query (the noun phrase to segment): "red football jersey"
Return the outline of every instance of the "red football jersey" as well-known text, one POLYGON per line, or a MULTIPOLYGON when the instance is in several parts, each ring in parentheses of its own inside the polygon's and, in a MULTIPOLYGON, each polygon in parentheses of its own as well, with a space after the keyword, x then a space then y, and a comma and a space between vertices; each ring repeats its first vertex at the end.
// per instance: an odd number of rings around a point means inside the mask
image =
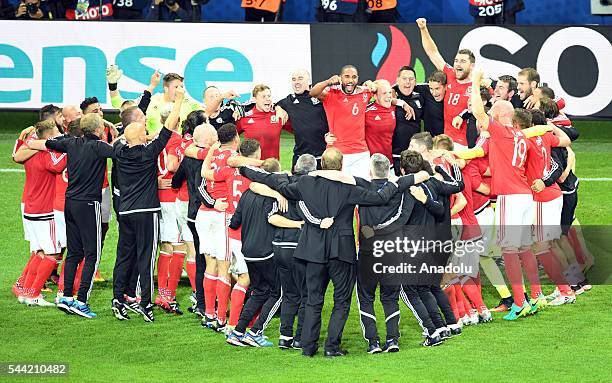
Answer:
POLYGON ((475 214, 479 213, 484 208, 488 206, 490 202, 490 196, 482 194, 475 190, 482 184, 490 185, 490 177, 484 177, 483 175, 488 167, 488 163, 485 158, 477 158, 472 160, 464 167, 463 171, 467 173, 464 177, 470 176, 472 181, 473 191, 473 205, 475 214))
POLYGON ((462 193, 468 203, 458 214, 462 221, 463 226, 461 236, 461 240, 470 240, 479 237, 481 234, 480 228, 478 222, 474 213, 473 196, 474 189, 480 185, 473 185, 476 180, 471 172, 463 170, 462 173, 465 187, 462 193))
POLYGON ((238 133, 244 133, 244 138, 255 139, 259 141, 261 148, 261 159, 272 158, 280 159, 280 139, 281 129, 283 128, 281 120, 277 117, 274 111, 268 112, 261 111, 254 107, 242 117, 237 123, 238 133))
MULTIPOLYGON (((492 176, 483 176, 489 168, 489 138, 480 137, 477 141, 476 145, 482 147, 485 154, 485 156, 481 158, 474 159, 478 167, 483 178, 483 182, 490 186, 492 185, 492 176)), ((492 201, 496 200, 497 196, 491 188, 491 190, 488 198, 492 201)))
POLYGON ((368 89, 360 87, 356 88, 353 94, 348 95, 342 91, 340 84, 326 88, 327 93, 323 103, 329 127, 329 133, 333 134, 337 139, 333 146, 338 149, 344 154, 349 154, 360 153, 368 151, 368 147, 365 138, 365 112, 371 98, 372 94, 368 89))
POLYGON ((492 190, 497 195, 526 194, 531 194, 531 189, 528 185, 525 173, 525 166, 528 148, 527 139, 521 131, 512 127, 504 126, 492 119, 490 119, 488 130, 491 134, 489 153, 489 164, 491 169, 492 179, 492 190))
POLYGON ((68 178, 67 169, 64 169, 63 171, 55 176, 55 195, 53 209, 59 211, 63 212, 65 207, 65 196, 68 184, 68 178))
MULTIPOLYGON (((533 181, 542 178, 551 171, 551 165, 550 161, 551 153, 551 147, 555 147, 559 145, 559 141, 558 137, 547 131, 544 135, 530 138, 528 141, 529 146, 526 167, 526 173, 528 184, 532 185, 533 181)), ((562 194, 561 190, 557 183, 555 183, 538 193, 532 191, 534 201, 543 202, 549 202, 561 196, 562 194)))
POLYGON ((444 133, 447 135, 456 143, 466 146, 468 145, 466 137, 467 124, 464 119, 459 130, 452 126, 452 120, 462 112, 467 109, 471 90, 471 82, 463 83, 458 83, 453 69, 450 65, 446 64, 444 68, 447 78, 446 91, 444 101, 444 133))
MULTIPOLYGON (((185 149, 190 146, 193 142, 192 136, 187 136, 183 138, 180 146, 178 147, 176 151, 179 161, 183 161, 185 149)), ((188 189, 186 180, 184 181, 179 189, 177 196, 177 199, 185 202, 189 201, 188 189)))
MULTIPOLYGON (((228 186, 231 190, 228 196, 228 207, 226 211, 230 219, 236 210, 239 201, 242 194, 248 190, 251 182, 249 179, 241 175, 240 174, 238 169, 234 169, 233 173, 229 177, 227 180, 228 186)), ((236 230, 228 229, 229 238, 241 240, 241 230, 240 228, 236 230)))
POLYGON ((373 103, 367 107, 365 118, 365 138, 370 154, 379 153, 385 155, 393 164, 392 151, 392 141, 396 123, 395 116, 395 106, 384 107, 377 103, 373 103))
MULTIPOLYGON (((169 160, 168 156, 173 156, 178 157, 177 148, 182 144, 182 138, 177 132, 172 132, 172 136, 158 157, 158 177, 160 176, 164 179, 169 179, 171 180, 174 173, 167 170, 167 165, 169 160)), ((168 189, 162 189, 158 190, 160 202, 175 202, 177 196, 178 190, 170 188, 168 189)))
MULTIPOLYGON (((238 154, 236 152, 228 149, 219 150, 215 151, 211 164, 211 168, 213 171, 214 177, 214 181, 206 180, 206 189, 208 193, 214 199, 226 198, 228 203, 229 199, 229 187, 227 181, 235 170, 234 168, 227 166, 227 159, 238 154)), ((206 210, 215 210, 207 208, 205 205, 202 205, 201 209, 206 210)), ((207 151, 205 149, 201 152, 207 151)))
POLYGON ((24 215, 33 216, 47 215, 53 213, 53 208, 55 196, 55 191, 56 175, 62 172, 66 166, 66 155, 48 151, 40 151, 27 160, 24 165, 26 176, 24 187, 24 215))

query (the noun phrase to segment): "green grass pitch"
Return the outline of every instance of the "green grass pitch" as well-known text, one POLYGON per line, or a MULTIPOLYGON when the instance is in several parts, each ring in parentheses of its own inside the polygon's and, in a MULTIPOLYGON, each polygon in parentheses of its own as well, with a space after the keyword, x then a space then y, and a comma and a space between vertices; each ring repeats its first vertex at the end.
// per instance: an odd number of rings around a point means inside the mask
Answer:
MULTIPOLYGON (((402 303, 400 353, 369 356, 365 352, 366 344, 362 337, 355 300, 343 336, 343 345, 351 353, 347 357, 327 360, 320 353, 315 358, 305 358, 297 351, 282 351, 275 347, 270 349, 235 348, 226 344, 222 335, 203 329, 191 313, 178 317, 156 310, 156 322, 148 325, 139 316, 123 322, 116 321, 110 310, 112 269, 114 262, 117 237, 117 227, 112 221, 100 265, 101 272, 108 282, 95 284, 90 303, 99 318, 91 320, 66 315, 53 308, 29 308, 18 303, 9 290, 25 264, 29 245, 24 241, 19 206, 25 174, 3 170, 0 174, 0 229, 2 233, 0 251, 1 268, 0 277, 0 363, 69 363, 69 375, 52 381, 136 381, 293 382, 488 381, 610 381, 612 314, 608 311, 612 300, 612 286, 599 285, 580 297, 574 305, 547 309, 537 315, 508 324, 497 314, 493 323, 464 328, 464 334, 432 349, 420 347, 420 328, 412 315, 402 303)), ((599 178, 612 176, 612 131, 608 122, 577 122, 582 137, 575 144, 578 173, 581 178, 599 178)), ((577 215, 583 225, 602 225, 612 223, 610 204, 612 181, 582 181, 580 188, 580 199, 577 215)), ((23 125, 13 124, 8 113, 0 113, 0 169, 20 169, 9 157, 17 132, 23 125)), ((281 142, 283 167, 289 168, 293 144, 291 135, 284 135, 281 142)), ((183 279, 177 295, 184 308, 188 305, 189 283, 183 279)), ((323 338, 331 310, 331 296, 328 291, 323 317, 323 338)), ((278 338, 278 319, 273 319, 266 333, 274 343, 278 338)), ((499 300, 490 287, 483 292, 487 304, 494 305, 499 300)), ((0 381, 14 381, 6 376, 0 376, 0 381)), ((379 328, 384 335, 384 322, 380 320, 379 328)), ((26 378, 42 382, 48 378, 26 378)), ((610 249, 606 249, 601 257, 610 255, 610 249)))

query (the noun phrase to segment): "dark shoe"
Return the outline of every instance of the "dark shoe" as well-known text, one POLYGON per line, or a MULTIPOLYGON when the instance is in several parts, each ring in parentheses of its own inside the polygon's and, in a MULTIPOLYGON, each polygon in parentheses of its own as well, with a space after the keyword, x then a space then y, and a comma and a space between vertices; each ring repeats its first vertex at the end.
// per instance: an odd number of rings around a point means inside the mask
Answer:
POLYGON ((457 325, 449 325, 448 327, 452 336, 456 336, 461 335, 462 331, 462 329, 460 325, 456 324, 457 325))
POLYGON ((180 307, 179 303, 175 300, 171 301, 168 302, 168 303, 171 312, 177 315, 182 315, 184 314, 180 307))
POLYGON ((397 339, 388 339, 382 349, 384 353, 385 352, 391 353, 395 352, 399 352, 399 344, 397 339))
POLYGON ((117 299, 113 299, 112 302, 111 306, 111 310, 113 311, 115 317, 119 320, 126 320, 130 319, 126 308, 124 304, 117 299))
POLYGON ((155 318, 154 319, 153 308, 153 304, 149 304, 146 306, 141 306, 141 312, 146 323, 147 322, 154 322, 155 318))
POLYGON ((382 351, 380 344, 381 343, 377 340, 371 340, 369 343, 367 351, 368 354, 374 354, 381 353, 382 351))
POLYGON ((437 346, 443 343, 443 341, 440 336, 436 336, 434 337, 426 337, 425 340, 422 344, 423 346, 428 347, 432 347, 437 346))
POLYGON ((293 344, 293 339, 280 339, 279 337, 278 346, 281 349, 291 349, 293 344))
POLYGON ((292 343, 292 348, 295 349, 301 350, 302 348, 301 342, 297 340, 294 339, 292 343))
POLYGON ((345 356, 349 353, 347 352, 349 351, 340 349, 338 350, 334 350, 330 351, 326 350, 324 353, 324 356, 329 358, 345 356))

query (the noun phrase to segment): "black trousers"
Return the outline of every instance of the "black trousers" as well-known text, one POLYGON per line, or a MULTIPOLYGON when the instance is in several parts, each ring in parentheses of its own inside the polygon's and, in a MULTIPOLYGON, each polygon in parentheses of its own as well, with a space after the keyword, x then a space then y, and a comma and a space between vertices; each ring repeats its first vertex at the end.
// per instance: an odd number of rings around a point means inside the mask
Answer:
POLYGON ((431 318, 427 307, 426 307, 419 294, 417 285, 402 285, 401 289, 400 296, 404 302, 413 313, 423 330, 423 335, 428 336, 432 336, 436 331, 436 327, 431 318))
POLYGON ((561 223, 562 233, 567 236, 572 225, 574 218, 575 210, 577 206, 578 200, 578 189, 570 194, 563 194, 563 203, 561 215, 561 223))
POLYGON ((263 332, 281 305, 282 299, 280 285, 278 281, 278 272, 276 263, 274 257, 266 260, 253 262, 247 261, 247 265, 249 274, 251 295, 244 305, 235 330, 240 333, 244 333, 249 323, 259 310, 260 312, 259 317, 251 328, 251 331, 257 334, 263 332))
POLYGON ((356 272, 356 265, 335 259, 331 259, 325 264, 306 262, 305 269, 306 286, 308 295, 305 310, 302 338, 302 351, 304 355, 313 355, 317 350, 321 327, 321 315, 326 290, 330 280, 334 287, 333 299, 334 303, 328 327, 328 334, 324 350, 331 351, 339 350, 344 327, 348 318, 356 272))
POLYGON ((457 324, 457 320, 453 312, 449 301, 447 296, 439 285, 430 285, 430 290, 433 295, 434 296, 438 306, 443 314, 446 325, 452 325, 457 324))
POLYGON ((304 273, 304 268, 299 266, 293 256, 295 248, 284 248, 280 246, 274 246, 274 257, 277 263, 279 280, 282 290, 282 300, 280 318, 280 335, 289 338, 293 338, 300 342, 303 324, 304 310, 306 302, 306 295, 304 273), (295 336, 293 334, 294 321, 297 315, 298 321, 295 336))
POLYGON ((200 243, 198 234, 194 222, 188 220, 187 224, 189 228, 192 233, 194 245, 196 253, 196 272, 195 276, 196 294, 196 307, 202 309, 200 310, 205 310, 204 288, 203 286, 206 267, 206 260, 204 255, 200 253, 200 243))
POLYGON ((373 275, 369 275, 361 270, 357 274, 357 302, 359 307, 361 324, 364 338, 369 341, 380 341, 376 325, 376 315, 374 305, 377 287, 380 286, 380 301, 382 305, 385 316, 386 334, 386 339, 399 339, 399 328, 400 312, 398 304, 401 285, 387 281, 381 280, 373 275))
POLYGON ((159 212, 140 212, 121 216, 121 223, 119 227, 119 239, 118 244, 121 248, 117 253, 117 258, 114 270, 113 290, 115 298, 122 300, 133 274, 132 268, 135 262, 140 277, 141 295, 141 306, 146 307, 151 303, 154 287, 153 279, 154 267, 157 252, 159 229, 159 212))
POLYGON ((64 294, 69 297, 73 296, 73 286, 78 264, 84 259, 84 263, 80 285, 78 289, 78 295, 77 299, 82 302, 87 302, 93 286, 93 277, 98 267, 100 259, 102 246, 101 224, 101 203, 98 201, 80 201, 67 198, 65 202, 65 213, 67 244, 67 253, 64 266, 64 279, 65 287, 64 294))

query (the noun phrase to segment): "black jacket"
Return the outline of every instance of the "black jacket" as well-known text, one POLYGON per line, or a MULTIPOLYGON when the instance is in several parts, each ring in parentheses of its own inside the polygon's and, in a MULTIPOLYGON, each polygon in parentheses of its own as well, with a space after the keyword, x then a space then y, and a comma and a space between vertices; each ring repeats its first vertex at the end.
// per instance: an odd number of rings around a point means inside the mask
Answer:
POLYGON ((241 197, 235 212, 232 217, 229 227, 234 230, 241 228, 242 251, 245 260, 249 262, 262 261, 273 257, 273 249, 272 242, 275 231, 275 227, 268 223, 268 218, 278 212, 278 203, 272 198, 259 195, 248 189, 241 197))
POLYGON ((68 154, 67 167, 67 171, 69 175, 68 186, 66 192, 66 198, 75 200, 86 201, 101 201, 102 196, 101 193, 106 170, 107 158, 113 158, 113 148, 109 144, 102 141, 96 136, 92 134, 87 134, 80 137, 74 137, 68 135, 45 141, 46 147, 53 150, 68 154))
POLYGON ((172 132, 165 127, 160 130, 159 136, 148 144, 130 147, 121 139, 114 144, 114 151, 120 184, 120 195, 119 214, 124 215, 133 213, 157 211, 161 210, 158 192, 157 175, 158 167, 157 163, 159 155, 170 139, 172 132))
POLYGON ((204 161, 188 157, 184 157, 179 167, 173 176, 172 181, 172 188, 177 189, 181 187, 183 182, 187 182, 187 186, 189 198, 187 217, 188 221, 195 221, 199 207, 200 207, 203 202, 207 207, 212 208, 215 202, 206 191, 203 185, 203 193, 206 193, 207 198, 202 197, 202 194, 199 189, 201 185, 201 168, 204 161))

